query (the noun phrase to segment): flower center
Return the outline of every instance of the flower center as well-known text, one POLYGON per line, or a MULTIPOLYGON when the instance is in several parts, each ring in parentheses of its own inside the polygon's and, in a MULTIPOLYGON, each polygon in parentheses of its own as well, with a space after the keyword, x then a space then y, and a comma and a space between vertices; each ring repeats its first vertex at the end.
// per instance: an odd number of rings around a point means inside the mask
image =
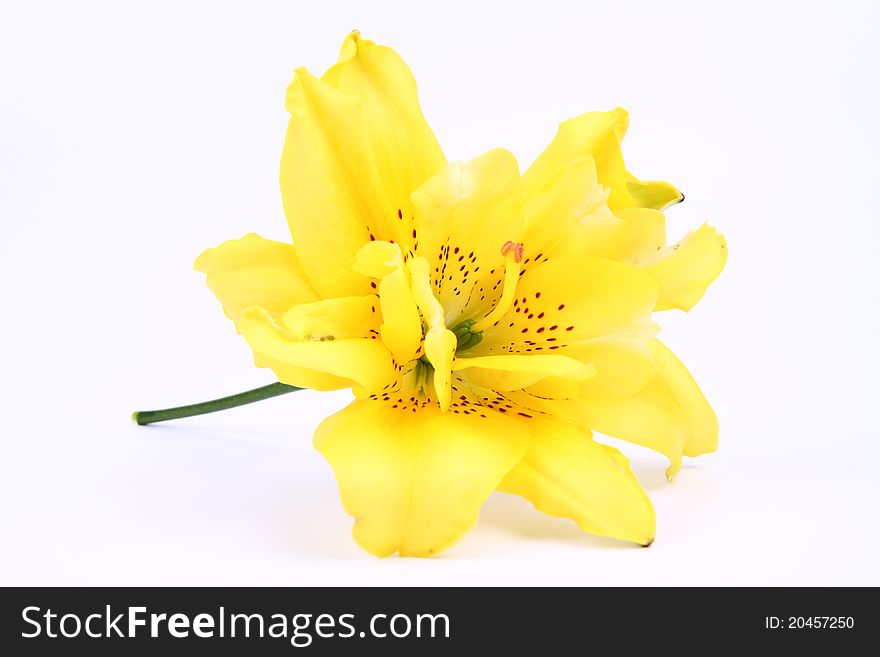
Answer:
POLYGON ((504 243, 500 250, 504 260, 504 269, 502 295, 493 309, 481 318, 462 320, 451 329, 447 328, 443 306, 434 294, 428 261, 410 252, 405 254, 393 242, 373 241, 363 246, 358 253, 355 270, 378 280, 377 288, 383 321, 379 328, 379 337, 391 353, 399 370, 404 369, 408 383, 419 394, 432 387, 442 410, 446 411, 451 405, 451 389, 455 358, 481 342, 484 330, 497 324, 514 304, 524 249, 521 243, 510 241, 504 243))
POLYGON ((473 331, 472 329, 476 321, 471 319, 461 322, 451 329, 455 335, 457 340, 456 351, 456 355, 476 345, 482 341, 483 335, 482 331, 473 331))
POLYGON ((505 259, 505 267, 502 294, 501 298, 489 314, 479 320, 468 319, 461 322, 451 329, 457 338, 456 355, 480 343, 483 337, 483 330, 496 324, 512 306, 515 299, 516 286, 520 273, 524 250, 523 244, 509 241, 502 245, 501 252, 505 259))

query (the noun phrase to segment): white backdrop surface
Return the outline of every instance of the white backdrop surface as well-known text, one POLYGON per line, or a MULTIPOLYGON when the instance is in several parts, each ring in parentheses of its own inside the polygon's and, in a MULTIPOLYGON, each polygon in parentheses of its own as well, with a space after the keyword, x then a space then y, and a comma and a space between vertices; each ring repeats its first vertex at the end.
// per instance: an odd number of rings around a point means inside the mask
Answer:
POLYGON ((880 584, 878 512, 880 471, 877 216, 880 98, 876 83, 878 4, 870 2, 550 2, 4 2, 0 3, 0 373, 0 528, 0 584, 443 584, 880 584), (423 108, 449 159, 466 159, 497 146, 510 148, 525 167, 551 138, 559 122, 589 110, 626 106, 633 119, 624 152, 636 175, 675 181, 688 200, 667 213, 672 239, 708 220, 726 234, 731 255, 725 272, 691 314, 661 314, 662 336, 693 371, 721 420, 721 450, 689 462, 672 484, 664 482, 664 459, 638 447, 623 446, 658 509, 658 538, 649 550, 587 536, 567 521, 542 516, 520 499, 497 494, 488 501, 474 530, 439 559, 375 559, 355 546, 330 468, 311 447, 311 433, 322 418, 346 404, 350 394, 302 392, 221 414, 145 428, 130 423, 131 410, 198 401, 269 383, 271 372, 253 369, 250 352, 191 265, 202 249, 251 231, 276 239, 288 238, 276 178, 285 125, 284 92, 296 65, 323 72, 350 28, 398 50, 419 81, 423 108))

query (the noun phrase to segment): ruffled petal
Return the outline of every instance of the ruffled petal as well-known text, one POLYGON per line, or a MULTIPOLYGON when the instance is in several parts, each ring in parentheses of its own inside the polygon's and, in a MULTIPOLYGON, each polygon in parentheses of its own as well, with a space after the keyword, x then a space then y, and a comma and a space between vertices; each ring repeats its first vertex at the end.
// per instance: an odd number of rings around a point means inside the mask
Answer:
MULTIPOLYGON (((390 201, 398 198, 402 201, 425 180, 443 167, 446 161, 441 149, 420 108, 416 83, 410 69, 394 50, 363 38, 355 30, 345 39, 340 50, 339 61, 322 76, 322 81, 344 93, 358 99, 361 105, 364 125, 372 129, 366 134, 382 186, 390 201)), ((396 232, 403 241, 407 238, 407 231, 398 224, 399 218, 394 217, 391 222, 391 232, 396 232)))
POLYGON ((635 207, 645 207, 661 210, 684 199, 683 195, 669 183, 654 181, 640 181, 626 170, 621 150, 621 143, 628 127, 629 119, 627 112, 621 108, 606 112, 591 112, 563 122, 552 142, 526 172, 525 178, 540 180, 550 176, 567 164, 586 155, 592 156, 596 164, 598 182, 610 191, 607 204, 612 209, 635 207))
POLYGON ((671 479, 681 469, 682 455, 696 456, 717 450, 719 429, 717 417, 688 370, 672 352, 658 340, 653 340, 650 345, 656 368, 654 377, 643 389, 629 398, 621 399, 594 399, 585 398, 578 400, 575 407, 580 422, 602 433, 648 447, 664 454, 671 461, 666 475, 671 479))
POLYGON ((419 108, 415 83, 408 68, 392 50, 361 39, 355 32, 344 41, 339 61, 320 80, 300 68, 287 93, 287 108, 291 115, 281 161, 281 188, 284 207, 296 249, 314 288, 322 297, 363 295, 369 292, 369 281, 351 269, 358 249, 372 238, 393 241, 409 249, 413 243, 414 222, 408 199, 413 189, 445 165, 444 157, 419 108))
POLYGON ((666 245, 665 216, 657 210, 642 208, 627 208, 605 213, 595 212, 576 224, 561 243, 557 250, 553 253, 554 257, 566 257, 589 256, 613 260, 627 264, 637 265, 642 261, 656 257, 658 251, 666 245))
POLYGON ((549 515, 572 519, 586 532, 630 541, 649 546, 655 535, 655 513, 650 501, 630 469, 627 459, 617 450, 593 441, 590 435, 566 423, 543 416, 538 416, 526 422, 533 434, 528 454, 502 481, 498 489, 502 492, 517 494, 531 501, 538 510, 549 515))
POLYGON ((434 293, 444 309, 446 324, 453 327, 466 309, 472 314, 493 307, 500 295, 505 263, 502 247, 507 241, 516 243, 522 241, 523 225, 519 169, 515 159, 508 151, 497 149, 466 162, 452 162, 421 186, 412 196, 418 222, 418 254, 428 261, 434 293))
POLYGON ((662 181, 641 181, 630 175, 627 184, 627 189, 633 201, 633 207, 655 209, 661 211, 684 200, 684 195, 670 183, 662 181))
POLYGON ((657 311, 677 308, 688 311, 702 298, 707 288, 720 274, 726 264, 727 250, 725 238, 713 228, 705 224, 699 229, 692 231, 680 241, 656 252, 653 258, 641 262, 640 267, 654 277, 660 287, 660 294, 656 308, 657 311))
POLYGON ((537 263, 551 256, 578 255, 605 255, 591 252, 597 236, 595 231, 584 230, 594 226, 601 226, 615 219, 606 203, 607 193, 598 182, 595 161, 590 155, 568 161, 558 170, 544 173, 540 176, 527 173, 523 176, 524 256, 523 268, 527 269, 530 263, 537 263))
POLYGON ((217 247, 205 250, 195 262, 195 268, 207 275, 207 284, 221 303, 226 314, 237 323, 244 309, 256 305, 263 307, 277 322, 295 304, 314 302, 317 297, 291 244, 268 240, 252 233, 236 240, 227 241, 217 247))
POLYGON ((369 392, 379 391, 389 386, 398 376, 390 351, 378 340, 367 338, 357 338, 334 340, 299 340, 286 329, 276 323, 268 312, 258 307, 251 307, 243 313, 239 322, 239 330, 253 350, 256 367, 270 367, 281 382, 300 387, 322 390, 329 390, 358 386, 369 392))
POLYGON ((528 448, 529 431, 522 423, 489 409, 466 414, 455 411, 443 413, 432 403, 422 407, 418 403, 401 399, 399 405, 370 401, 356 401, 343 410, 325 420, 316 431, 314 444, 331 465, 336 475, 343 504, 347 512, 355 518, 353 537, 364 549, 380 557, 395 554, 427 557, 457 542, 476 522, 480 507, 502 479, 522 458, 528 448))

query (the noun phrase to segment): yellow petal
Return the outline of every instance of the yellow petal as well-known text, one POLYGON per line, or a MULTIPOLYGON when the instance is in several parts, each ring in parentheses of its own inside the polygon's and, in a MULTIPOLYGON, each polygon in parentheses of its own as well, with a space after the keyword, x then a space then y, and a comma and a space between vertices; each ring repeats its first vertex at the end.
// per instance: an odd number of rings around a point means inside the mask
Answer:
POLYGON ((377 295, 367 295, 360 297, 339 297, 295 306, 283 316, 281 324, 298 340, 328 340, 352 338, 368 338, 379 335, 380 316, 377 311, 379 307, 379 299, 377 295))
POLYGON ((640 391, 631 397, 624 399, 580 399, 577 404, 581 422, 600 432, 654 449, 666 455, 671 462, 666 475, 671 479, 681 467, 682 455, 695 456, 714 451, 718 443, 718 422, 715 414, 687 369, 669 349, 657 339, 649 343, 656 367, 654 378, 640 391))
MULTIPOLYGON (((688 310, 701 298, 709 284, 719 275, 725 264, 727 251, 723 236, 707 225, 693 232, 677 244, 666 246, 665 218, 661 212, 647 208, 622 208, 613 213, 596 210, 574 222, 561 235, 556 235, 551 244, 547 238, 542 239, 537 228, 527 232, 526 244, 538 243, 547 257, 562 258, 590 256, 613 260, 639 267, 650 273, 660 286, 660 296, 656 310, 664 310, 674 307, 688 310)), ((552 232, 541 225, 541 232, 552 232)))
POLYGON ((402 267, 403 260, 399 246, 386 241, 372 241, 362 247, 358 250, 353 268, 359 273, 372 278, 380 279, 402 267))
POLYGON ((625 208, 615 211, 615 215, 620 222, 621 227, 615 247, 615 251, 604 256, 608 258, 631 264, 635 264, 645 258, 652 256, 666 244, 666 223, 664 214, 656 209, 646 208, 625 208))
POLYGON ((453 333, 444 327, 435 326, 429 329, 425 337, 425 354, 434 369, 433 376, 433 385, 441 410, 445 412, 449 408, 451 401, 451 367, 457 343, 457 339, 453 333))
POLYGON ((369 293, 368 281, 350 269, 359 248, 371 238, 392 241, 410 247, 414 225, 408 198, 414 188, 445 165, 445 159, 419 108, 415 84, 408 68, 392 50, 361 39, 354 33, 344 41, 339 61, 319 80, 301 68, 288 90, 287 105, 291 118, 282 155, 281 185, 284 207, 297 252, 315 289, 323 296, 357 296, 369 293))
POLYGON ((677 308, 688 311, 701 299, 709 285, 714 281, 724 268, 727 257, 727 248, 725 238, 707 223, 698 229, 692 231, 679 242, 657 252, 653 259, 641 261, 640 266, 657 280, 660 289, 656 311, 677 308))
POLYGON ((522 242, 523 220, 520 205, 520 176, 515 158, 506 150, 496 149, 466 162, 451 162, 411 195, 418 222, 418 255, 427 259, 434 284, 434 292, 445 310, 446 325, 455 326, 466 306, 470 311, 491 309, 501 294, 500 282, 503 278, 505 258, 501 247, 507 242, 522 242))
POLYGON ((604 214, 595 213, 583 221, 578 223, 555 255, 559 257, 573 256, 578 254, 614 260, 628 264, 636 264, 645 259, 655 257, 658 250, 666 245, 665 216, 657 210, 642 208, 617 209, 613 214, 604 214))
POLYGON ((389 349, 398 363, 405 363, 412 359, 419 352, 421 341, 421 321, 414 301, 409 283, 403 270, 399 269, 380 280, 379 292, 383 321, 380 330, 381 340, 389 349))
POLYGON ((381 390, 396 378, 396 372, 390 352, 380 341, 366 338, 358 338, 334 340, 297 340, 283 327, 274 322, 268 312, 257 306, 246 310, 240 318, 239 331, 253 349, 256 367, 270 367, 281 382, 300 387, 327 390, 359 386, 370 392, 381 390))
MULTIPOLYGON (((612 336, 582 341, 563 350, 569 356, 582 362, 591 364, 595 369, 595 375, 578 386, 575 396, 614 398, 626 397, 635 393, 644 387, 653 378, 655 366, 645 335, 625 336, 612 336)), ((546 397, 558 397, 545 389, 530 388, 527 392, 546 397)))
POLYGON ((627 188, 636 208, 648 208, 661 211, 684 200, 684 195, 670 183, 659 181, 640 181, 630 174, 627 188))
POLYGON ((532 185, 527 188, 524 208, 525 224, 524 242, 528 254, 523 263, 524 271, 545 259, 590 256, 614 260, 628 264, 636 264, 641 260, 655 257, 657 250, 666 245, 665 219, 663 214, 655 209, 631 207, 611 211, 606 204, 606 193, 597 182, 593 158, 588 156, 573 161, 551 176, 531 177, 532 185))
MULTIPOLYGON (((527 395, 515 401, 525 405, 524 401, 533 397, 543 400, 555 400, 560 399, 565 400, 579 397, 585 383, 557 377, 552 378, 545 378, 532 382, 527 381, 517 388, 511 387, 506 390, 512 395, 521 394, 527 395)), ((590 364, 594 372, 596 371, 595 364, 590 364)))
POLYGON ((591 225, 614 219, 606 203, 607 193, 598 182, 595 162, 591 156, 587 155, 568 162, 557 171, 547 172, 540 176, 525 174, 523 178, 524 245, 527 251, 527 258, 522 265, 527 269, 530 262, 535 262, 558 253, 567 246, 569 253, 593 255, 587 251, 593 242, 586 236, 576 244, 571 243, 572 237, 581 234, 580 224, 591 225))
POLYGON ((557 355, 520 355, 511 354, 505 355, 462 358, 457 358, 452 365, 452 371, 462 372, 465 379, 474 384, 490 390, 501 391, 517 390, 534 384, 545 379, 561 379, 577 383, 583 382, 594 376, 596 371, 595 367, 565 356, 557 355))
POLYGON ((629 118, 625 110, 618 108, 609 112, 591 112, 569 120, 561 124, 555 138, 525 174, 526 178, 540 179, 553 174, 566 164, 585 155, 591 155, 595 160, 599 183, 610 190, 608 204, 611 209, 634 207, 644 207, 662 209, 673 203, 683 201, 683 196, 669 183, 653 181, 641 182, 625 169, 620 146, 628 126, 629 118))
POLYGON ((373 216, 384 212, 371 159, 361 138, 350 134, 345 121, 351 121, 356 129, 361 129, 357 101, 315 78, 305 70, 298 70, 288 92, 287 106, 291 114, 281 160, 281 189, 284 208, 297 253, 305 267, 312 285, 322 297, 362 295, 369 292, 368 281, 354 272, 351 267, 358 250, 376 229, 369 224, 373 216), (353 139, 351 147, 345 154, 345 143, 353 139))
POLYGON ((449 408, 451 401, 451 373, 453 358, 456 350, 457 340, 453 332, 446 328, 443 308, 433 293, 429 273, 429 263, 424 257, 412 257, 409 262, 413 296, 421 314, 428 327, 425 337, 425 355, 434 369, 433 384, 441 410, 445 412, 449 408))
POLYGON ((357 255, 355 268, 366 275, 380 278, 378 288, 382 317, 380 332, 382 341, 392 353, 396 361, 401 364, 411 361, 418 353, 421 347, 422 335, 421 318, 413 295, 409 277, 399 249, 396 245, 382 241, 374 241, 362 246, 357 255))
POLYGON ((497 355, 507 352, 527 353, 556 352, 565 355, 567 347, 595 338, 615 335, 637 337, 654 330, 649 317, 657 299, 657 286, 650 276, 636 268, 610 261, 587 257, 549 260, 527 271, 518 284, 514 306, 494 326, 485 329, 482 342, 470 351, 475 355, 497 355))
POLYGON ((207 275, 207 284, 221 303, 226 314, 236 323, 245 308, 255 305, 263 307, 278 321, 293 305, 315 301, 317 297, 308 280, 292 246, 285 243, 268 240, 252 233, 237 240, 232 240, 203 252, 195 262, 195 268, 207 275))
POLYGON ((646 546, 653 541, 655 533, 655 514, 650 501, 633 474, 625 457, 613 448, 595 442, 589 435, 566 423, 538 415, 527 423, 533 434, 528 454, 504 479, 499 486, 500 491, 519 495, 531 501, 538 510, 553 516, 569 518, 575 521, 581 529, 590 533, 627 540, 646 546))
MULTIPOLYGON (((364 39, 355 30, 345 39, 340 50, 339 61, 324 74, 322 81, 339 90, 358 99, 361 105, 364 124, 369 130, 366 136, 384 190, 390 199, 400 198, 402 202, 424 181, 443 167, 446 161, 441 149, 420 108, 416 83, 409 68, 394 50, 364 39)), ((402 229, 398 229, 402 240, 407 236, 402 229)), ((398 218, 393 216, 392 224, 396 227, 398 218)))
POLYGON ((443 413, 431 404, 412 412, 412 403, 402 399, 397 408, 388 403, 357 401, 324 421, 315 432, 315 446, 328 460, 336 475, 344 508, 355 518, 353 537, 365 549, 378 557, 394 554, 421 556, 432 555, 456 542, 476 521, 480 507, 502 479, 520 460, 528 449, 529 433, 524 424, 488 409, 466 415, 456 412, 443 413))

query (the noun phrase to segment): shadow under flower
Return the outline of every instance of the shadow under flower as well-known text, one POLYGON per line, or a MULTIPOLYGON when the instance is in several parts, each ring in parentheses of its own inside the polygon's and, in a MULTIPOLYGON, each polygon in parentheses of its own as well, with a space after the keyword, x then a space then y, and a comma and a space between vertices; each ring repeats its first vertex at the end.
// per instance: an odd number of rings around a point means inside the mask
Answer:
MULTIPOLYGON (((369 556, 351 540, 352 519, 342 510, 332 470, 306 441, 292 442, 290 433, 273 427, 243 428, 202 421, 151 425, 141 430, 140 436, 169 441, 179 446, 183 440, 214 476, 206 476, 203 485, 212 486, 224 499, 225 523, 263 537, 271 551, 322 559, 355 560, 369 556), (203 449, 209 443, 212 450, 203 449)), ((584 533, 572 520, 548 516, 538 511, 526 499, 496 492, 484 504, 477 524, 458 544, 436 556, 442 561, 496 555, 505 553, 503 536, 516 536, 529 541, 541 541, 589 549, 617 550, 642 549, 633 543, 584 533)), ((632 461, 633 468, 646 490, 655 491, 669 486, 664 473, 665 463, 654 455, 640 454, 632 461)))
POLYGON ((528 539, 557 541, 591 548, 608 549, 641 549, 640 546, 621 540, 597 536, 585 533, 571 520, 549 516, 537 511, 529 502, 514 495, 496 493, 490 497, 484 505, 475 532, 488 529, 495 531, 499 530, 528 539))

